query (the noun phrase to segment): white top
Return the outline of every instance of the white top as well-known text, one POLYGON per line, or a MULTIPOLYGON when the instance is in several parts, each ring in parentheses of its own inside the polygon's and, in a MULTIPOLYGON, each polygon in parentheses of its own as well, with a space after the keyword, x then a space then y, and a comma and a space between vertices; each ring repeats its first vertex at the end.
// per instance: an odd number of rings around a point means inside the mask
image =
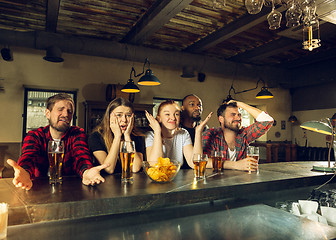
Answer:
MULTIPOLYGON (((187 145, 192 144, 191 138, 187 130, 181 128, 181 130, 176 131, 173 137, 168 139, 169 138, 163 138, 163 157, 168 157, 169 159, 177 161, 183 164, 183 147, 187 145)), ((149 147, 153 146, 154 135, 154 131, 151 131, 146 134, 145 143, 146 148, 149 147)))

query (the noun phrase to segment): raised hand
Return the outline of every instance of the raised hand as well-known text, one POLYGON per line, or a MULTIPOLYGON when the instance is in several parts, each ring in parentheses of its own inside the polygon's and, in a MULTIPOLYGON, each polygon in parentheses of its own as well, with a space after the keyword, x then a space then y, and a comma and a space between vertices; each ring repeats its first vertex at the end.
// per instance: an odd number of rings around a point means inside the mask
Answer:
POLYGON ((146 117, 149 123, 149 126, 154 130, 152 131, 157 132, 161 131, 161 127, 159 122, 149 113, 146 111, 145 110, 146 117))
POLYGON ((117 117, 114 113, 112 113, 110 119, 110 128, 111 130, 115 137, 116 136, 121 136, 122 134, 117 117))
POLYGON ((207 123, 211 117, 213 113, 214 112, 210 112, 209 114, 203 122, 202 120, 198 126, 197 126, 195 130, 197 131, 201 131, 202 132, 207 123))
POLYGON ((91 168, 84 171, 83 176, 82 183, 85 185, 93 185, 100 184, 100 183, 105 181, 105 179, 100 175, 100 171, 103 169, 107 168, 110 165, 108 164, 102 164, 102 165, 91 168))
POLYGON ((14 176, 13 183, 16 187, 21 188, 25 190, 30 190, 33 184, 30 178, 30 177, 29 173, 17 164, 14 160, 10 159, 8 159, 7 162, 14 170, 14 176))

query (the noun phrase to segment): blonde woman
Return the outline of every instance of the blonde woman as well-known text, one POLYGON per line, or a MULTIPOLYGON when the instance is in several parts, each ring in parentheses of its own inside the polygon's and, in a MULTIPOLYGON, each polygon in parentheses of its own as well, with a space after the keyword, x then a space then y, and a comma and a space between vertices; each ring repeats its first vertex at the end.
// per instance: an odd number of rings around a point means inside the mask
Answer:
MULTIPOLYGON (((193 168, 192 155, 195 153, 203 154, 202 147, 201 134, 212 113, 209 114, 206 119, 199 124, 196 128, 195 139, 195 143, 193 147, 189 132, 183 128, 179 128, 180 120, 180 108, 177 103, 172 100, 166 100, 159 105, 158 112, 156 118, 147 112, 146 111, 146 116, 153 131, 148 132, 146 136, 146 148, 147 162, 155 163, 159 157, 168 157, 172 160, 178 161, 182 164, 182 168, 193 168), (186 162, 182 159, 184 155, 186 162)), ((212 167, 211 165, 206 167, 212 167)))
POLYGON ((108 174, 121 173, 121 162, 119 158, 120 145, 121 141, 134 141, 135 143, 136 151, 133 166, 133 172, 137 172, 141 169, 143 158, 144 145, 143 138, 134 128, 134 109, 131 103, 125 99, 121 98, 117 98, 110 102, 107 108, 102 122, 97 126, 95 130, 90 136, 88 140, 89 147, 95 158, 100 164, 106 163, 110 165, 105 170, 108 174))

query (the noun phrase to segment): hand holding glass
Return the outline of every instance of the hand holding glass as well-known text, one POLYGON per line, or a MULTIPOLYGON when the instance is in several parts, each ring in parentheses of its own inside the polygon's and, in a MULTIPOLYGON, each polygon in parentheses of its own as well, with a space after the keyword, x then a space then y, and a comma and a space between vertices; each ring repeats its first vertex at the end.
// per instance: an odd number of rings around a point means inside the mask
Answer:
POLYGON ((48 141, 48 149, 49 169, 49 184, 58 184, 56 183, 62 184, 62 168, 64 153, 64 142, 59 140, 48 141))
POLYGON ((128 182, 133 183, 133 165, 135 153, 135 145, 134 141, 122 141, 120 147, 120 157, 122 168, 121 182, 126 183, 128 182))
MULTIPOLYGON (((259 158, 259 147, 249 146, 248 145, 247 152, 247 157, 254 158, 257 164, 258 164, 259 158)), ((259 169, 257 166, 257 173, 259 173, 259 169)), ((251 174, 252 171, 251 171, 250 169, 248 173, 251 174)), ((251 167, 249 168, 251 169, 251 167)))
POLYGON ((208 156, 205 154, 195 154, 193 155, 194 171, 194 177, 197 179, 201 179, 205 178, 205 173, 206 167, 208 160, 208 156))

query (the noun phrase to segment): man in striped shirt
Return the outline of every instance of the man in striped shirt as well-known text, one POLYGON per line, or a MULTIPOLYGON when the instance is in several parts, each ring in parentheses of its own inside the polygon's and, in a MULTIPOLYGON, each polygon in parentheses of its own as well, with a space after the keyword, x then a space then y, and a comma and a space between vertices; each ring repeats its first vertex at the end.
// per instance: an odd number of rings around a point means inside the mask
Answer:
POLYGON ((72 175, 76 174, 82 177, 82 183, 86 185, 94 185, 104 181, 104 179, 100 174, 100 170, 106 168, 107 164, 93 167, 87 144, 87 139, 83 129, 76 126, 70 126, 74 111, 74 103, 70 95, 62 93, 50 97, 47 101, 47 107, 45 111, 46 116, 49 122, 48 126, 39 128, 28 133, 24 140, 22 148, 22 153, 17 163, 10 159, 6 162, 14 168, 14 175, 13 184, 17 187, 27 190, 31 189, 34 178, 47 177, 49 166, 47 146, 49 140, 60 140, 64 141, 65 151, 62 171, 63 175, 72 175))
POLYGON ((222 151, 224 155, 224 169, 233 169, 245 171, 256 171, 258 166, 254 159, 250 158, 246 158, 247 153, 246 150, 249 144, 267 132, 273 124, 273 118, 266 113, 245 103, 231 100, 227 103, 222 104, 218 109, 217 112, 218 119, 221 127, 217 128, 212 128, 203 133, 202 140, 203 138, 203 152, 209 156, 211 156, 211 151, 222 151), (256 122, 247 127, 241 127, 241 115, 238 110, 239 107, 251 114, 256 120, 256 122))

